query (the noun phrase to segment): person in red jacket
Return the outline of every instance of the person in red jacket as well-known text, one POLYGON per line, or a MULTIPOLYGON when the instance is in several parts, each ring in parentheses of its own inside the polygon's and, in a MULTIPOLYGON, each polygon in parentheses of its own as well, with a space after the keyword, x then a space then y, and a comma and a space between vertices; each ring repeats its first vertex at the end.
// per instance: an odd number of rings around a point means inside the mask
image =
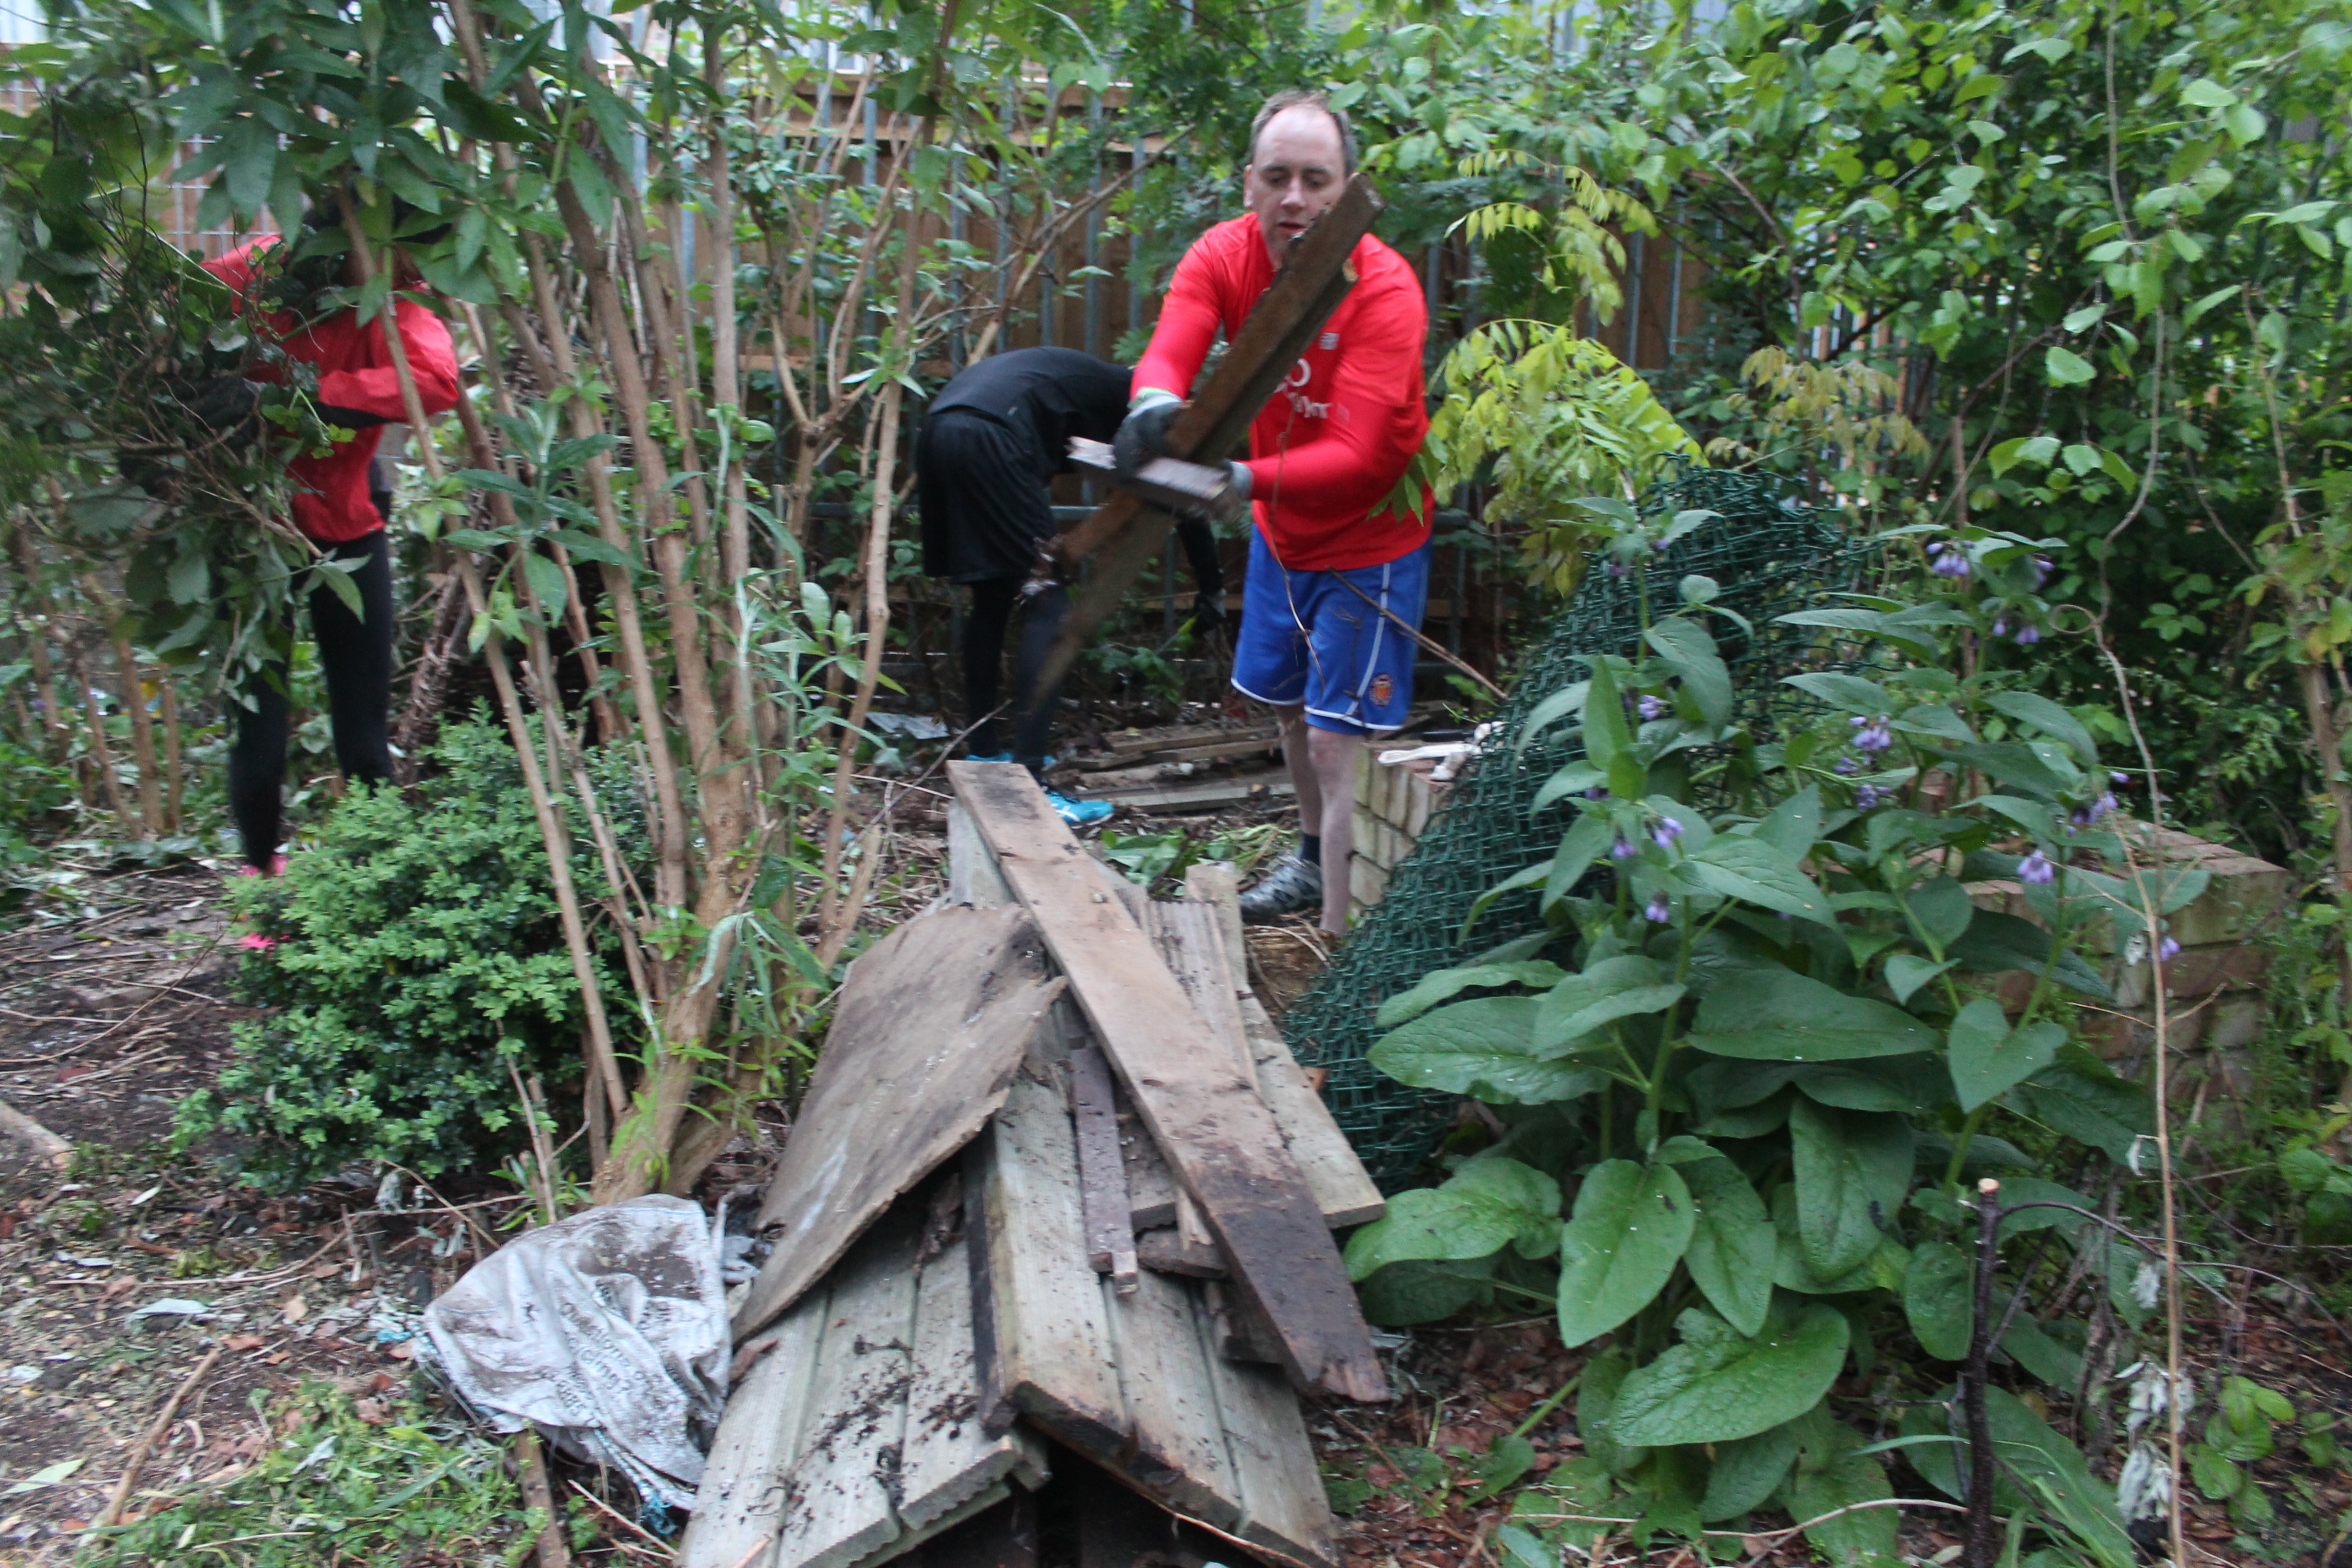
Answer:
MULTIPOLYGON (((1232 464, 1234 481, 1252 498, 1255 525, 1232 680, 1238 690, 1276 709, 1300 813, 1302 844, 1241 899, 1245 917, 1259 921, 1318 906, 1325 931, 1345 931, 1354 781, 1367 736, 1402 725, 1410 707, 1414 641, 1425 600, 1431 538, 1427 495, 1400 511, 1389 501, 1428 431, 1423 357, 1428 321, 1419 279, 1399 254, 1368 235, 1353 252, 1354 287, 1252 425, 1248 459, 1232 464)), ((1125 472, 1167 451, 1167 433, 1220 328, 1231 339, 1270 283, 1287 248, 1342 193, 1353 168, 1352 136, 1344 115, 1318 93, 1290 89, 1270 99, 1256 117, 1243 184, 1250 213, 1208 230, 1179 263, 1149 348, 1134 372, 1129 413, 1113 446, 1125 472)))
MULTIPOLYGON (((328 584, 315 584, 308 596, 310 620, 325 683, 338 766, 349 782, 383 784, 393 777, 388 713, 394 663, 394 602, 388 540, 391 486, 375 457, 383 426, 409 416, 379 318, 362 324, 348 306, 314 316, 303 304, 326 286, 358 286, 357 258, 334 248, 338 226, 320 214, 306 222, 314 232, 298 248, 316 253, 279 267, 269 254, 285 242, 266 235, 205 266, 261 315, 261 324, 286 359, 316 367, 314 403, 325 422, 352 432, 324 455, 290 458, 292 523, 329 560, 347 563, 362 608, 356 615, 328 584)), ((279 842, 289 715, 286 669, 278 666, 249 684, 232 706, 234 734, 228 763, 228 797, 247 866, 266 876, 282 868, 279 842)), ((398 300, 395 323, 419 399, 427 416, 450 410, 461 392, 451 335, 438 315, 414 300, 398 300)), ((257 361, 200 389, 192 404, 207 422, 222 429, 261 429, 254 416, 265 385, 284 379, 283 365, 257 361)))

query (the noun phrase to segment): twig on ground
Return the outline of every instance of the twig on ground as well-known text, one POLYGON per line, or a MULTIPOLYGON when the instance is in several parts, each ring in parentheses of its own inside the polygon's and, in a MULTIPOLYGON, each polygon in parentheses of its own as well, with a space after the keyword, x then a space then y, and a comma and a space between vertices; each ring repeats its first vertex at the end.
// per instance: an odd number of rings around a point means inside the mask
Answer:
POLYGON ((217 1342, 168 1400, 130 1455, 104 1508, 92 1523, 91 1529, 110 1527, 119 1522, 123 1509, 152 1449, 172 1426, 182 1403, 209 1373, 223 1352, 224 1345, 217 1342))
POLYGON ((536 1545, 539 1568, 568 1568, 572 1561, 552 1493, 541 1445, 536 1429, 526 1427, 517 1442, 519 1479, 527 1507, 543 1510, 544 1519, 536 1545))
POLYGON ((1754 1537, 1766 1542, 1766 1546, 1755 1552, 1741 1564, 1741 1568, 1757 1568, 1784 1540, 1843 1515, 1875 1508, 1925 1508, 1964 1513, 1969 1510, 1961 1505, 1939 1500, 1906 1499, 1895 1498, 1865 1500, 1840 1507, 1793 1526, 1754 1537))
POLYGON ((567 1484, 594 1507, 626 1529, 652 1544, 667 1561, 675 1561, 677 1554, 676 1551, 642 1526, 628 1518, 575 1480, 568 1480, 567 1484))
POLYGON ((0 1100, 0 1129, 15 1138, 37 1157, 47 1163, 61 1173, 71 1163, 73 1146, 69 1142, 4 1100, 0 1100))

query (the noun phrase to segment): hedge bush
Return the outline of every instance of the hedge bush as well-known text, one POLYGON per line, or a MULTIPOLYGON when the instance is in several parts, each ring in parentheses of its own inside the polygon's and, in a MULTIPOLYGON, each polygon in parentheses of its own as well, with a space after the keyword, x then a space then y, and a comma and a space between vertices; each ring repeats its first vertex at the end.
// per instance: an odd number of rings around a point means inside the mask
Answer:
MULTIPOLYGON (((215 1088, 184 1101, 177 1119, 182 1145, 214 1132, 236 1138, 243 1173, 268 1187, 294 1186, 356 1163, 397 1163, 428 1178, 471 1165, 495 1164, 529 1141, 508 1061, 558 1088, 581 1075, 582 998, 564 944, 542 839, 506 733, 479 721, 448 727, 427 754, 426 782, 415 792, 361 788, 339 805, 278 879, 233 881, 229 903, 247 932, 236 985, 242 1000, 272 1009, 267 1016, 235 1026, 236 1054, 215 1088)), ((630 1018, 616 947, 608 933, 599 945, 600 977, 617 1026, 630 1018)), ((602 885, 583 824, 575 821, 576 876, 583 887, 602 885)), ((625 849, 642 837, 624 819, 625 849)))

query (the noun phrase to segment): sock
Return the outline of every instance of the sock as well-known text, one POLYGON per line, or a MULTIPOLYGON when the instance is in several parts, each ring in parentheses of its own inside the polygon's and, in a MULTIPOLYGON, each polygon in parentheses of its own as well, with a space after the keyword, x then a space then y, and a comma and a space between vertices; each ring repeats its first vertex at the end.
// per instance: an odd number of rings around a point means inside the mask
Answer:
POLYGON ((1301 859, 1309 864, 1319 868, 1321 864, 1321 836, 1302 834, 1298 853, 1301 859))

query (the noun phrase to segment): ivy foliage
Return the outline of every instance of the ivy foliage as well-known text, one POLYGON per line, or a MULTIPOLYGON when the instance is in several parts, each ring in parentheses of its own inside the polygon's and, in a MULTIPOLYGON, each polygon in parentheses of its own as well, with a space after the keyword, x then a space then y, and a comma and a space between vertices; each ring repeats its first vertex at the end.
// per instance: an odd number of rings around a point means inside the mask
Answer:
MULTIPOLYGON (((2095 1201, 2044 1172, 2129 1159, 2150 1121, 2146 1096, 2074 1037, 2073 1000, 2113 1001, 2086 947, 2167 942, 2165 918, 2203 892, 2205 873, 2141 865, 2113 816, 2120 783, 2075 715, 1959 654, 2011 629, 2052 568, 2051 541, 1976 529, 1930 544, 1946 593, 1916 601, 1871 595, 1781 618, 1820 631, 1824 663, 1767 690, 1742 689, 1724 664, 1706 584, 1649 584, 1660 606, 1637 657, 1592 656, 1589 674, 1538 708, 1530 725, 1578 724, 1584 752, 1540 793, 1566 818, 1556 852, 1497 887, 1539 889, 1549 927, 1386 1000, 1373 1064, 1405 1083, 1474 1096, 1494 1106, 1508 1132, 1350 1238, 1347 1257, 1375 1319, 1423 1321, 1507 1294, 1550 1300, 1565 1343, 1597 1347, 1578 1394, 1585 1455, 1549 1484, 1583 1489, 1576 1508, 1539 1495, 1526 1510, 1641 1517, 1685 1532, 1771 1504, 1803 1519, 1894 1495, 1869 1436, 1843 1426, 1829 1396, 1839 1386, 1911 1414, 1910 1435, 1950 1447, 1948 1381, 1972 1336, 1979 1201, 2003 1208, 1997 1300, 2006 1304, 2055 1241, 2136 1320, 2139 1256, 2095 1222, 2095 1201), (1990 880, 2015 886, 2019 910, 1982 907, 1969 888, 1990 880)), ((2000 1439, 2021 1510, 2066 1551, 2120 1568, 2133 1560, 2112 1495, 2027 1405, 2004 1394, 2000 1439)), ((2006 1376, 2070 1393, 2082 1374, 2084 1325, 2017 1311, 1997 1346, 2006 1376)), ((1893 1510, 1842 1512, 1813 1541, 1838 1563, 1893 1552, 1893 1510)), ((1921 1473, 1953 1490, 1949 1458, 1921 1473)))
MULTIPOLYGON (((529 1140, 513 1074, 576 1081, 583 1007, 563 942, 544 846, 505 731, 476 721, 449 727, 428 754, 428 776, 415 802, 395 789, 358 790, 325 819, 314 843, 291 859, 283 877, 232 882, 232 909, 249 929, 238 987, 245 1000, 272 1011, 236 1028, 236 1052, 216 1086, 182 1103, 178 1129, 184 1142, 218 1132, 238 1139, 245 1174, 269 1186, 293 1186, 359 1162, 395 1162, 428 1178, 454 1169, 489 1168, 529 1140)), ((614 1017, 626 1020, 625 983, 608 969, 601 977, 614 1017)), ((579 879, 596 874, 584 825, 574 825, 579 879)), ((642 864, 641 826, 622 848, 642 864)), ((600 963, 618 968, 608 940, 599 947, 600 963)))

